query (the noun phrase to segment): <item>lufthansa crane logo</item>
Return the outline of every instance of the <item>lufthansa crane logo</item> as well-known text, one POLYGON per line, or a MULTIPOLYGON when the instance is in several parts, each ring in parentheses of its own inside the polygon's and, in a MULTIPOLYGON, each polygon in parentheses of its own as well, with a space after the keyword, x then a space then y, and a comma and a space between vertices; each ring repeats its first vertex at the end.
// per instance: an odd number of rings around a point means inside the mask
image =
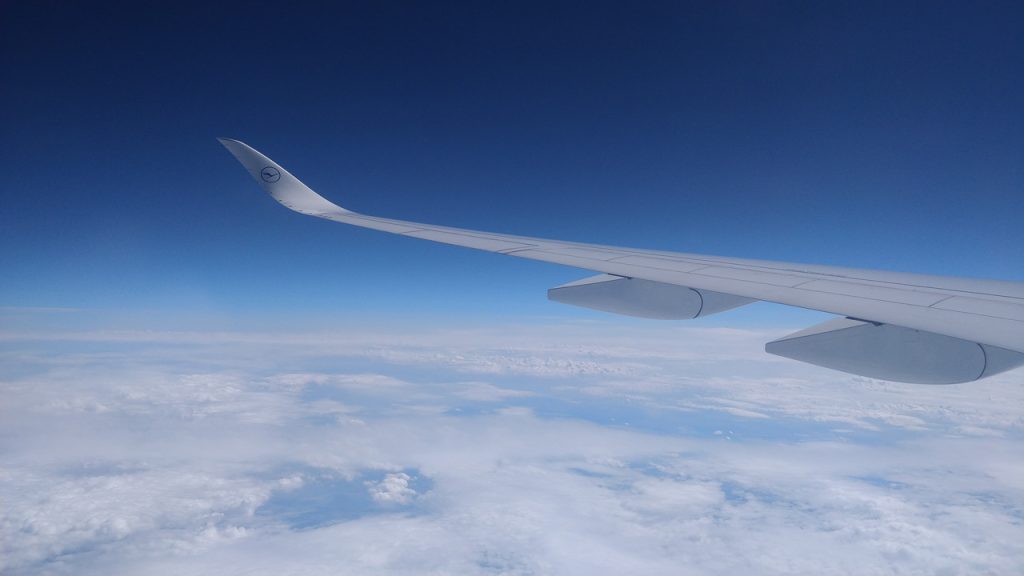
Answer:
POLYGON ((271 166, 267 166, 262 169, 260 173, 261 179, 266 182, 271 183, 277 182, 280 178, 281 174, 279 170, 271 166))

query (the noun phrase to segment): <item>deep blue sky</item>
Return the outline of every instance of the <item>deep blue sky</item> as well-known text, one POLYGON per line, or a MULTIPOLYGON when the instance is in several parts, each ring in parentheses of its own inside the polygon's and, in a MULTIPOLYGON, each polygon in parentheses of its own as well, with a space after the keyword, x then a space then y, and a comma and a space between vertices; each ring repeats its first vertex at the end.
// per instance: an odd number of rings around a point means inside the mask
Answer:
POLYGON ((0 111, 4 175, 0 196, 0 306, 76 307, 114 311, 144 310, 175 314, 286 312, 574 315, 573 310, 545 302, 544 289, 586 273, 354 229, 289 213, 265 196, 214 138, 237 137, 268 154, 325 196, 358 211, 444 224, 611 244, 1024 281, 1024 6, 1020 2, 619 3, 355 3, 324 10, 255 2, 166 7, 30 2, 2 8, 0 111))

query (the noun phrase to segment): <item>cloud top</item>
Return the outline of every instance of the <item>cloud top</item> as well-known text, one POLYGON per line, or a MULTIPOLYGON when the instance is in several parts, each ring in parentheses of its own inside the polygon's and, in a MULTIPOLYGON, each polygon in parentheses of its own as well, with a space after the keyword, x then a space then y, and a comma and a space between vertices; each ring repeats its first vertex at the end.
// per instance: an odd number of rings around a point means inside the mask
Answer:
POLYGON ((276 335, 260 333, 104 333, 5 335, 0 414, 0 502, 0 573, 16 574, 168 573, 405 573, 506 574, 623 572, 651 574, 934 573, 1015 573, 1024 570, 1023 464, 1019 460, 1024 392, 1012 373, 968 386, 932 387, 893 384, 831 373, 763 355, 761 332, 664 328, 600 330, 591 325, 555 324, 540 326, 276 335))

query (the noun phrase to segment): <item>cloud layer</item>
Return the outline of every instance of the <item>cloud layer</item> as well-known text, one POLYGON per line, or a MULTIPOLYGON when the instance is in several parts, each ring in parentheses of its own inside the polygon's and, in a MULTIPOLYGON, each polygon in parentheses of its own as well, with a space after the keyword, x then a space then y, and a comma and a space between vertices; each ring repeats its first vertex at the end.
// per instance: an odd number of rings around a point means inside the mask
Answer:
POLYGON ((0 429, 0 569, 3 573, 496 574, 580 573, 713 574, 725 573, 1002 574, 1024 572, 1024 465, 1019 457, 1024 423, 1024 389, 1016 372, 970 385, 939 387, 900 385, 838 374, 764 355, 761 345, 776 333, 587 322, 479 328, 344 330, 314 333, 102 332, 2 334, 0 429))

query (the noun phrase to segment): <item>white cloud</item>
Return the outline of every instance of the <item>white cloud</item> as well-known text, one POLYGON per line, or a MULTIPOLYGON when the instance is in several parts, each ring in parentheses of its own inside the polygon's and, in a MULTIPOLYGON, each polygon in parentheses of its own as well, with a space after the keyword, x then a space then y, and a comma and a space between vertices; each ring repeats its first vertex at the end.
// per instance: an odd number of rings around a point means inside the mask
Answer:
POLYGON ((416 497, 417 493, 410 485, 411 477, 402 471, 401 473, 389 473, 382 479, 378 481, 366 481, 365 483, 370 494, 373 500, 379 503, 388 504, 408 504, 416 497))
POLYGON ((514 398, 519 398, 535 396, 535 393, 525 390, 505 388, 484 382, 470 382, 459 385, 459 389, 454 393, 459 397, 474 401, 483 402, 498 402, 514 398))
POLYGON ((6 336, 0 371, 0 573, 301 574, 376 573, 528 574, 535 573, 751 574, 832 573, 1019 573, 1024 571, 1024 465, 1019 458, 1024 418, 1024 391, 1015 372, 971 385, 940 387, 897 385, 841 375, 765 356, 760 345, 769 336, 757 331, 614 327, 593 324, 326 334, 136 333, 6 336))

